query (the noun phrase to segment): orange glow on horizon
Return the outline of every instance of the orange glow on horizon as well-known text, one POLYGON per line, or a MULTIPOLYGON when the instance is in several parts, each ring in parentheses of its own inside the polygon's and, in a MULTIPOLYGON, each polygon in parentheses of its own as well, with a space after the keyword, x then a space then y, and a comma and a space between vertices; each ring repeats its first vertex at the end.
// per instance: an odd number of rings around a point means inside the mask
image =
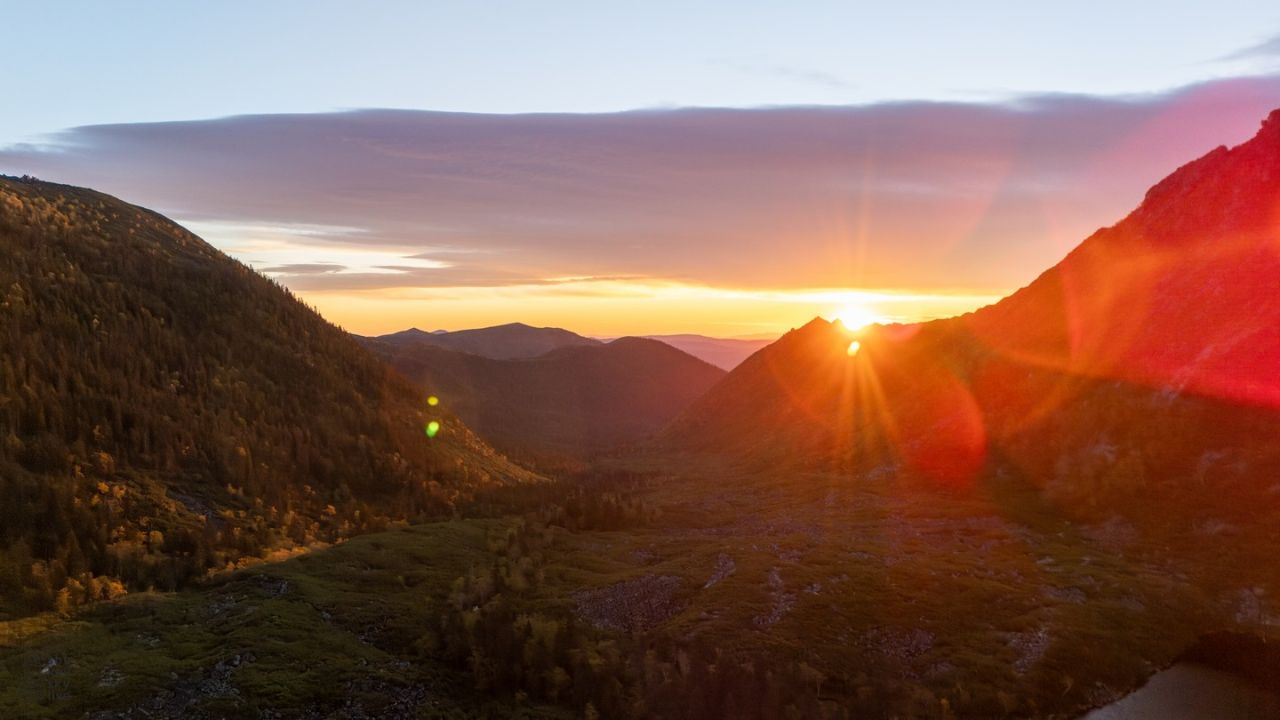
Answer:
POLYGON ((296 293, 329 320, 360 335, 378 335, 410 328, 455 330, 521 322, 537 326, 560 327, 588 336, 609 337, 656 334, 694 333, 718 337, 773 338, 818 317, 841 318, 846 327, 876 323, 908 323, 960 315, 998 300, 1004 292, 961 289, 770 289, 713 287, 665 281, 577 279, 558 283, 486 287, 403 288, 337 292, 301 291, 296 293))
POLYGON ((865 305, 858 302, 841 307, 835 314, 835 319, 848 330, 853 331, 860 330, 872 324, 884 324, 887 320, 865 305))

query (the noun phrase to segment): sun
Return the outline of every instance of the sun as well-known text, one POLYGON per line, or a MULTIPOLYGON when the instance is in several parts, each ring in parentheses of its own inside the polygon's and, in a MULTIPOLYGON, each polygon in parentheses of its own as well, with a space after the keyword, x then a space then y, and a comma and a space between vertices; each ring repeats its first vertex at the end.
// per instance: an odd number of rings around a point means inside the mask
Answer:
POLYGON ((869 325, 884 322, 885 319, 864 304, 847 304, 835 312, 835 320, 839 321, 847 330, 856 331, 869 325))

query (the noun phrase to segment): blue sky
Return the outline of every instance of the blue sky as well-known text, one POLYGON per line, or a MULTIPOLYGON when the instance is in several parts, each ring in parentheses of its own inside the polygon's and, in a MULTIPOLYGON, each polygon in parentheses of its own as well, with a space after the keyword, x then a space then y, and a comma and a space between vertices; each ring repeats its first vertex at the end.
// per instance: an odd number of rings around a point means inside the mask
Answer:
POLYGON ((853 304, 886 319, 907 321, 968 311, 1027 283, 1095 229, 1121 219, 1158 179, 1217 145, 1240 143, 1280 101, 1280 3, 1231 0, 1216 3, 1042 2, 897 3, 735 2, 423 2, 19 3, 0 0, 0 44, 9 60, 0 78, 0 170, 96 188, 162 212, 297 292, 331 319, 363 334, 418 327, 456 329, 518 320, 603 335, 676 332, 740 335, 777 332, 853 304))
POLYGON ((1220 76, 1259 72, 1275 65, 1266 55, 1218 61, 1280 34, 1280 3, 1255 0, 1204 2, 664 2, 308 2, 4 2, 0 42, 10 60, 0 83, 10 108, 0 115, 0 143, 7 144, 77 125, 206 118, 248 113, 307 112, 383 107, 498 113, 611 111, 650 107, 856 104, 893 100, 951 99, 980 100, 1043 92, 1109 94, 1160 91, 1220 76))

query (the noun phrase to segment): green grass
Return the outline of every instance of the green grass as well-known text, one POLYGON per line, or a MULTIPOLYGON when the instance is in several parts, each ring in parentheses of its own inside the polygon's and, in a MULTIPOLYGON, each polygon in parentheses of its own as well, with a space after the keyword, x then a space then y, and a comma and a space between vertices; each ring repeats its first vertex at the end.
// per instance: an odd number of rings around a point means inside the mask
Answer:
MULTIPOLYGON (((441 522, 368 536, 309 555, 243 570, 202 589, 172 594, 137 594, 64 620, 48 615, 6 624, 0 634, 0 717, 71 718, 93 710, 128 707, 188 684, 220 664, 241 660, 228 674, 239 696, 207 699, 190 710, 230 717, 258 717, 268 709, 293 715, 309 707, 334 708, 364 692, 363 707, 377 716, 377 706, 416 686, 425 687, 433 716, 478 716, 487 702, 470 690, 469 678, 419 655, 414 647, 428 613, 437 612, 452 580, 486 557, 486 535, 499 521, 441 522), (47 672, 41 672, 52 658, 58 662, 47 672)), ((547 716, 548 711, 508 704, 500 708, 503 716, 547 716)))
MULTIPOLYGON (((540 552, 543 582, 513 596, 519 612, 561 614, 575 607, 574 593, 653 575, 681 577, 675 613, 637 642, 706 643, 729 655, 770 664, 806 662, 826 676, 823 695, 834 702, 944 718, 943 703, 958 716, 1047 715, 1065 717, 1129 689, 1172 660, 1202 633, 1233 626, 1233 606, 1223 601, 1244 586, 1278 592, 1277 568, 1265 561, 1266 537, 1240 543, 1232 553, 1192 537, 1152 536, 1118 547, 1093 539, 1091 528, 1066 521, 1034 493, 1011 483, 982 482, 965 490, 941 491, 889 476, 873 481, 805 473, 779 479, 692 466, 688 475, 667 478, 639 492, 661 510, 658 521, 623 531, 572 532, 556 527, 540 552), (735 571, 711 587, 704 587, 722 555, 733 559, 735 571)), ((239 695, 206 698, 193 709, 225 717, 256 717, 271 709, 289 717, 310 708, 340 709, 355 701, 371 714, 392 714, 396 697, 428 697, 422 717, 557 716, 561 711, 478 694, 466 670, 442 665, 422 638, 443 611, 452 581, 493 561, 493 547, 516 520, 467 520, 408 527, 366 536, 284 561, 247 568, 192 591, 173 594, 138 594, 65 619, 46 615, 0 625, 0 717, 72 718, 94 709, 125 708, 216 674, 217 665, 241 657, 241 664, 222 673, 239 695)))
POLYGON ((676 638, 705 637, 724 650, 809 662, 854 691, 859 684, 882 696, 917 697, 921 687, 963 715, 995 712, 1072 714, 1138 684, 1189 646, 1199 634, 1235 624, 1222 598, 1243 585, 1280 589, 1273 564, 1265 562, 1266 541, 1227 550, 1183 537, 1151 537, 1120 549, 1090 539, 1087 527, 1067 521, 1029 488, 988 479, 964 490, 943 490, 891 477, 873 482, 817 473, 781 478, 696 468, 690 475, 672 478, 648 492, 664 508, 659 526, 626 533, 595 534, 561 556, 555 580, 568 586, 603 585, 650 573, 686 577, 686 607, 661 630, 676 638), (774 626, 761 627, 754 621, 778 601, 767 581, 772 570, 780 576, 794 604, 774 626), (928 647, 899 657, 876 646, 876 640, 910 637, 916 630, 928 634, 928 647), (721 553, 734 559, 736 572, 711 588, 703 589, 721 553), (1040 632, 1048 639, 1035 651, 1019 649, 1040 632))

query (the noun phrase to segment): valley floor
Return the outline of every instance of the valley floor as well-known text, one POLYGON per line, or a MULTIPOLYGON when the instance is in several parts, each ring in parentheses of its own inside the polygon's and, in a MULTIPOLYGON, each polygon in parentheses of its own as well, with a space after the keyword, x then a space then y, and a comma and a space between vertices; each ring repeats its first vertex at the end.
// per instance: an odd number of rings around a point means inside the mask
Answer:
MULTIPOLYGON (((737 716, 729 704, 745 685, 762 694, 751 702, 758 715, 914 717, 1073 716, 1113 700, 1172 662, 1203 633, 1226 628, 1275 636, 1277 569, 1254 558, 1217 556, 1207 538, 1190 533, 1181 548, 1151 542, 1118 517, 1089 524, 1067 523, 1028 488, 994 479, 962 490, 913 485, 889 472, 857 481, 818 473, 779 478, 707 470, 690 460, 687 473, 654 479, 627 495, 625 512, 606 523, 556 522, 545 508, 522 517, 450 521, 395 529, 277 563, 258 565, 177 594, 136 594, 65 619, 45 616, 0 625, 0 716, 25 718, 330 717, 568 717, 616 712, 737 716)), ((1250 547, 1249 538, 1234 537, 1233 547, 1250 547)))
POLYGON ((283 562, 252 567, 200 589, 172 594, 137 594, 64 620, 47 615, 0 626, 0 716, 29 718, 370 717, 382 718, 475 717, 493 713, 513 717, 559 717, 563 713, 488 701, 472 690, 471 677, 425 657, 413 646, 453 580, 484 559, 486 533, 502 526, 500 520, 434 523, 371 535, 283 562))

